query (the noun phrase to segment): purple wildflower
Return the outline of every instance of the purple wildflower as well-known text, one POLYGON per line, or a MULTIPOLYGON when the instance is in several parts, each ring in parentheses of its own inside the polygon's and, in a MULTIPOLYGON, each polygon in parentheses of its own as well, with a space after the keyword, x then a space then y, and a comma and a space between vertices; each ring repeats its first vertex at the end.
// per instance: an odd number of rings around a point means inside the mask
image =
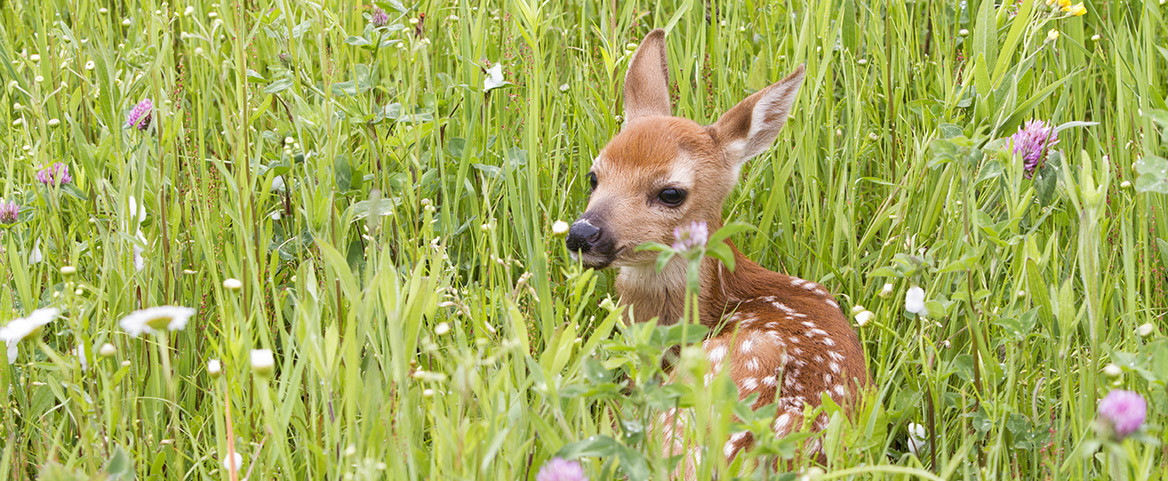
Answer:
POLYGON ((43 184, 55 186, 58 186, 70 183, 72 179, 67 165, 56 161, 55 163, 39 171, 36 175, 37 180, 43 184))
POLYGON ((536 477, 536 481, 588 481, 582 466, 578 462, 556 457, 550 460, 541 468, 536 477))
POLYGON ((151 121, 153 105, 151 99, 144 99, 135 106, 127 117, 126 123, 128 127, 133 127, 139 130, 146 130, 149 126, 151 121))
POLYGON ((1113 390, 1098 404, 1098 412, 1100 419, 1105 426, 1110 428, 1110 432, 1118 439, 1122 439, 1137 431, 1145 421, 1147 409, 1146 401, 1138 393, 1124 390, 1113 390))
POLYGON ((0 201, 0 223, 9 224, 14 223, 18 220, 19 210, 19 205, 12 201, 0 201))
POLYGON ((1047 150, 1059 141, 1055 130, 1040 120, 1029 120, 1012 137, 1014 148, 1013 152, 1023 157, 1026 177, 1030 178, 1035 170, 1040 166, 1047 150))
POLYGON ((389 17, 387 13, 382 9, 378 7, 374 9, 371 15, 370 20, 371 24, 375 27, 383 27, 387 25, 389 21, 389 17))
POLYGON ((674 229, 674 235, 676 240, 672 248, 678 251, 687 251, 694 248, 700 247, 704 247, 708 241, 708 227, 706 222, 695 221, 687 226, 680 226, 674 229))

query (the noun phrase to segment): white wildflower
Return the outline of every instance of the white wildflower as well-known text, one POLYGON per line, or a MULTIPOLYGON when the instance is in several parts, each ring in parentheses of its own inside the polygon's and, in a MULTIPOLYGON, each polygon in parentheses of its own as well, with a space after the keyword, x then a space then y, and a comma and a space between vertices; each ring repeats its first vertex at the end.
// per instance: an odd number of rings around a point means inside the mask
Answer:
POLYGON ((557 235, 557 236, 566 234, 570 227, 568 223, 562 220, 558 220, 553 224, 552 229, 553 234, 557 235))
POLYGON ((504 79, 502 71, 502 63, 496 63, 486 70, 487 76, 484 80, 484 85, 483 90, 486 92, 503 86, 509 84, 504 79))
POLYGON ((925 306, 925 293, 923 289, 914 285, 908 289, 905 299, 905 309, 909 312, 923 316, 927 315, 927 310, 925 306))
POLYGON ((274 357, 272 351, 268 349, 254 349, 250 351, 250 360, 253 370, 258 374, 264 375, 269 374, 274 371, 274 357))
POLYGON ((229 278, 223 281, 223 287, 227 289, 232 291, 236 291, 242 288, 243 284, 239 279, 229 278))
POLYGON ((59 314, 59 310, 55 308, 43 308, 35 310, 25 318, 14 319, 0 329, 0 341, 6 342, 7 346, 8 361, 10 365, 15 362, 18 353, 17 346, 19 342, 39 332, 43 326, 54 320, 59 314))
POLYGON ((144 333, 150 334, 156 332, 182 330, 195 312, 194 309, 182 306, 167 305, 152 307, 135 311, 126 316, 119 321, 121 328, 131 335, 138 336, 144 333))
POLYGON ((908 440, 908 447, 911 453, 915 455, 919 455, 921 448, 925 446, 927 433, 925 428, 923 425, 915 423, 910 423, 907 428, 909 437, 908 440))
POLYGON ((858 327, 864 327, 874 317, 874 313, 868 310, 864 310, 860 312, 855 314, 854 317, 858 327))
POLYGON ((1119 378, 1122 374, 1122 369, 1117 365, 1113 363, 1109 363, 1104 367, 1102 372, 1107 378, 1113 380, 1119 378))
POLYGON ((29 264, 35 264, 39 263, 43 260, 43 256, 39 246, 41 240, 39 237, 35 242, 32 250, 29 254, 28 258, 29 264))
POLYGON ((224 458, 222 462, 224 469, 229 471, 233 470, 237 473, 241 471, 243 460, 243 458, 241 454, 237 452, 233 452, 230 461, 234 461, 230 463, 228 458, 224 458))
POLYGON ((1145 323, 1137 328, 1137 334, 1141 337, 1147 337, 1154 333, 1156 329, 1154 325, 1150 323, 1145 323))
POLYGON ((99 349, 99 355, 105 358, 109 358, 115 356, 117 351, 116 347, 109 343, 104 343, 99 349))

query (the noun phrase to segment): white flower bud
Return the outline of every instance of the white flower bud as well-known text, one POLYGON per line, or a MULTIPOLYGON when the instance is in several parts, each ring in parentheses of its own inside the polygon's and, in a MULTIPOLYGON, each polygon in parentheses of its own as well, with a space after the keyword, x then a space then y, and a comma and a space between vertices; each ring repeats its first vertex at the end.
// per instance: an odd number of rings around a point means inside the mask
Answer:
POLYGON ((99 349, 98 353, 101 357, 106 358, 110 358, 116 355, 117 351, 116 347, 110 343, 104 343, 99 349))

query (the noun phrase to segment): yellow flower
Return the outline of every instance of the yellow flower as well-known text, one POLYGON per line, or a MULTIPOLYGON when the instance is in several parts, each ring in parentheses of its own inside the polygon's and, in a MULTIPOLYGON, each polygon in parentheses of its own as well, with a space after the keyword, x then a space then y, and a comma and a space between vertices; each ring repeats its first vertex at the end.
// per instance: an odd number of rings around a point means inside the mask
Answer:
POLYGON ((1071 5, 1071 0, 1058 0, 1059 5, 1064 11, 1068 9, 1071 5))
POLYGON ((1083 3, 1078 3, 1069 9, 1068 12, 1073 16, 1081 16, 1086 14, 1086 9, 1083 3))

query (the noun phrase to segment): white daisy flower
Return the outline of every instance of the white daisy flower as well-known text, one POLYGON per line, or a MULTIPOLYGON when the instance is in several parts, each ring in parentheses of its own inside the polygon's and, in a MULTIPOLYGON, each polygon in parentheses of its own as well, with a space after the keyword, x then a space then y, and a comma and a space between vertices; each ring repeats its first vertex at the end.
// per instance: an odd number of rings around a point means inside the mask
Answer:
POLYGON ((134 196, 128 196, 128 210, 130 214, 132 224, 135 220, 138 223, 144 222, 147 216, 147 212, 144 204, 140 204, 134 196))
POLYGON ((180 306, 171 306, 157 306, 135 311, 126 316, 119 321, 119 325, 128 333, 134 336, 138 336, 144 333, 150 334, 159 331, 175 331, 183 329, 190 317, 194 316, 195 310, 191 308, 180 306))
POLYGON ((862 310, 864 311, 859 312, 854 315, 858 327, 864 327, 874 316, 873 312, 866 310, 862 310))
POLYGON ((553 223, 552 230, 553 234, 557 235, 557 236, 566 234, 570 227, 568 223, 562 220, 558 220, 553 223))
POLYGON ((233 452, 230 460, 234 463, 230 463, 228 458, 223 458, 222 464, 225 470, 231 471, 232 469, 231 464, 234 464, 234 471, 237 473, 241 471, 243 460, 243 458, 241 454, 237 452, 233 452))
POLYGON ((29 264, 35 264, 40 263, 43 259, 43 255, 39 247, 41 239, 39 238, 35 241, 33 249, 28 256, 29 264))
POLYGON ((253 369, 259 374, 270 374, 274 369, 274 357, 272 351, 268 349, 254 349, 250 351, 250 361, 253 369))
POLYGON ((1104 367, 1102 372, 1107 378, 1113 380, 1119 378, 1122 374, 1122 369, 1117 365, 1113 363, 1109 363, 1104 367))
POLYGON ((1149 323, 1145 323, 1137 328, 1137 334, 1141 337, 1147 337, 1154 333, 1156 328, 1153 324, 1149 323))
POLYGON ((103 357, 108 358, 112 357, 116 355, 117 351, 116 347, 109 343, 105 343, 100 347, 99 351, 99 355, 103 357))
POLYGON ((18 351, 17 346, 19 342, 39 332, 42 327, 55 319, 59 314, 59 310, 55 308, 43 308, 35 310, 27 317, 14 319, 6 325, 0 328, 0 340, 7 342, 7 351, 9 364, 15 363, 18 351))
POLYGON ((909 312, 923 316, 927 315, 927 310, 925 306, 925 291, 920 287, 914 285, 908 289, 905 299, 905 309, 909 312))
POLYGON ((923 425, 915 423, 910 423, 907 428, 909 436, 908 443, 908 448, 914 455, 918 455, 922 447, 926 446, 926 437, 927 433, 925 428, 923 425))

